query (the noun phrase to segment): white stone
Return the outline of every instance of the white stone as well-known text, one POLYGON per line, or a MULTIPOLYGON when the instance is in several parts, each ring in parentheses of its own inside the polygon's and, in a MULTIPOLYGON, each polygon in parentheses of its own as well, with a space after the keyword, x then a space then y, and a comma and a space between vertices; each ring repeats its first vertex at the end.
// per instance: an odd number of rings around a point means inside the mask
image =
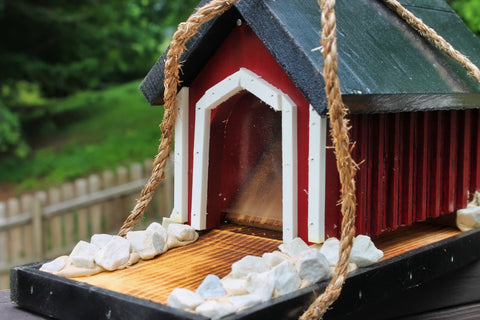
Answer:
POLYGON ((324 242, 319 251, 325 256, 328 261, 330 266, 334 266, 338 263, 339 257, 339 253, 340 243, 338 239, 336 238, 329 238, 324 242))
POLYGON ((165 245, 165 241, 159 233, 148 230, 142 231, 129 231, 126 236, 127 240, 129 240, 132 247, 140 256, 143 260, 150 259, 161 253, 162 253, 165 245))
POLYGON ((262 257, 267 267, 272 268, 287 260, 289 260, 289 256, 283 253, 278 251, 273 251, 275 252, 270 252, 264 253, 262 257))
POLYGON ((167 247, 168 249, 176 247, 181 246, 187 245, 197 240, 198 238, 198 234, 194 228, 188 225, 175 223, 170 223, 167 228, 167 247))
POLYGON ((461 231, 468 231, 480 227, 480 206, 472 206, 465 209, 463 209, 457 210, 457 216, 456 220, 457 226, 461 231))
POLYGON ((135 250, 131 249, 130 252, 130 254, 128 262, 127 262, 125 267, 128 266, 135 264, 141 259, 140 255, 135 250))
POLYGON ((169 218, 167 217, 163 217, 162 224, 163 227, 167 230, 169 225, 172 224, 178 223, 179 222, 174 220, 176 219, 169 218))
POLYGON ((153 221, 146 229, 146 230, 154 232, 161 234, 160 235, 163 239, 165 242, 167 239, 167 231, 160 223, 154 222, 153 221))
POLYGON ((206 277, 203 281, 199 286, 195 292, 204 299, 214 298, 219 297, 225 296, 226 295, 226 291, 223 287, 220 279, 218 276, 210 274, 206 276, 206 277))
POLYGON ((181 309, 186 310, 193 310, 199 305, 203 303, 204 301, 199 295, 192 291, 187 289, 181 288, 175 288, 171 293, 167 300, 167 305, 172 307, 181 309))
POLYGON ((296 269, 300 278, 306 280, 311 283, 315 283, 329 278, 331 274, 328 261, 318 250, 314 249, 309 249, 304 251, 299 255, 298 260, 296 264, 296 269))
POLYGON ((109 234, 93 234, 91 238, 90 243, 100 248, 100 249, 104 247, 114 236, 109 234))
POLYGON ((260 273, 264 272, 268 270, 268 268, 264 260, 260 257, 248 255, 239 260, 232 264, 232 272, 231 274, 233 278, 239 278, 246 277, 250 273, 254 272, 255 273, 260 273))
POLYGON ((223 287, 226 291, 228 295, 243 295, 249 292, 245 290, 246 279, 225 278, 224 277, 221 281, 223 287))
POLYGON ((350 255, 349 260, 354 263, 359 267, 365 267, 370 265, 380 260, 383 256, 383 252, 375 247, 369 236, 363 235, 358 235, 354 240, 352 248, 350 255))
POLYGON ((283 262, 273 268, 272 272, 274 276, 275 289, 274 294, 276 297, 292 292, 296 290, 300 287, 301 280, 296 271, 295 265, 292 261, 284 260, 283 262))
POLYGON ((298 257, 301 252, 308 249, 309 248, 307 244, 300 238, 295 238, 289 242, 281 244, 279 247, 280 250, 285 253, 294 258, 298 257))
POLYGON ((274 291, 275 285, 275 280, 272 270, 267 272, 259 273, 252 273, 248 274, 246 281, 245 288, 250 294, 254 294, 260 297, 262 301, 266 301, 271 299, 274 291))
POLYGON ((79 241, 72 251, 69 256, 70 262, 77 267, 91 269, 95 267, 95 263, 94 258, 96 253, 100 250, 97 246, 92 244, 85 241, 79 241))
POLYGON ((42 265, 43 266, 39 269, 42 271, 51 272, 58 272, 62 270, 66 265, 68 256, 62 256, 53 260, 42 265))
POLYGON ((99 250, 95 256, 95 262, 103 268, 107 270, 112 271, 117 269, 122 266, 126 266, 129 260, 130 254, 130 242, 126 239, 122 237, 118 236, 114 236, 103 248, 99 250))
POLYGON ((237 310, 235 308, 233 305, 223 304, 217 301, 213 300, 208 300, 198 306, 195 310, 198 314, 208 317, 212 319, 218 319, 233 313, 237 310))
POLYGON ((228 300, 234 307, 237 311, 251 307, 262 302, 262 301, 261 297, 254 294, 247 294, 245 295, 238 295, 229 297, 228 300))
POLYGON ((194 228, 189 225, 184 224, 172 223, 168 225, 167 234, 176 237, 178 240, 183 241, 189 241, 194 239, 196 234, 196 232, 194 228))

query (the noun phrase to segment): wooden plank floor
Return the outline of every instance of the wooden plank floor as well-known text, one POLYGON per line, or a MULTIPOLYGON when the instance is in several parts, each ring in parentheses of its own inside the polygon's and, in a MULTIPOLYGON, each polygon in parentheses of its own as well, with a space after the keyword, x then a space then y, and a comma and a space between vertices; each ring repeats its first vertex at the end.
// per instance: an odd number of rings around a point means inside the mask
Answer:
MULTIPOLYGON (((173 288, 180 287, 195 290, 208 273, 223 277, 231 271, 231 264, 247 255, 253 255, 260 256, 264 253, 276 250, 281 243, 278 232, 232 225, 228 225, 218 229, 212 230, 201 235, 198 241, 185 247, 172 249, 152 260, 142 261, 128 268, 112 272, 105 272, 93 276, 77 278, 75 280, 88 283, 95 286, 164 304, 173 288)), ((460 232, 454 228, 435 225, 420 224, 383 235, 374 241, 377 247, 384 251, 384 260, 407 251, 456 235, 460 232)))
POLYGON ((384 252, 384 256, 382 260, 388 259, 408 251, 422 247, 456 235, 462 232, 457 229, 449 226, 435 224, 419 223, 407 227, 403 227, 395 231, 384 234, 373 240, 377 247, 384 252))
POLYGON ((169 295, 174 288, 179 287, 195 290, 208 274, 214 274, 222 278, 231 272, 231 264, 247 255, 253 255, 260 256, 264 253, 276 250, 281 241, 277 240, 248 234, 243 234, 226 230, 215 229, 203 234, 196 242, 187 246, 172 249, 154 259, 140 262, 128 268, 111 272, 104 272, 93 276, 77 278, 75 280, 88 283, 96 286, 137 297, 165 304, 169 295))

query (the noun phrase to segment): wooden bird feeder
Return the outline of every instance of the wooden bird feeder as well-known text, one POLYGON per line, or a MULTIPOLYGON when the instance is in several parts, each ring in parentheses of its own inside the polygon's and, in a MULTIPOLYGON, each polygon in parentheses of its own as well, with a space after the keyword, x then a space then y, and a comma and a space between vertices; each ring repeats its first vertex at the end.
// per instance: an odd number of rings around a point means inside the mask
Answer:
MULTIPOLYGON (((310 243, 320 243, 330 237, 339 237, 341 218, 338 203, 340 184, 328 130, 327 103, 324 91, 323 60, 319 44, 321 25, 317 1, 265 0, 241 0, 225 13, 203 25, 189 42, 182 58, 181 83, 179 90, 174 154, 175 172, 173 221, 189 224, 199 230, 219 229, 226 222, 280 231, 284 241, 299 237, 310 243)), ((480 233, 476 231, 460 234, 445 227, 417 224, 451 214, 466 206, 474 192, 480 189, 480 87, 462 68, 422 37, 381 2, 370 0, 346 0, 337 2, 339 76, 343 99, 350 112, 351 139, 356 142, 352 154, 360 169, 357 175, 357 233, 369 235, 383 243, 389 258, 370 268, 359 270, 351 274, 344 293, 324 319, 340 319, 364 315, 369 310, 382 310, 383 315, 400 316, 404 308, 381 305, 385 300, 413 287, 423 285, 480 259, 480 233), (415 248, 428 242, 410 239, 407 234, 424 235, 429 232, 441 240, 443 232, 448 239, 399 255, 395 251, 400 241, 415 248)), ((146 316, 161 315, 169 319, 203 319, 155 303, 68 280, 55 280, 36 271, 35 265, 13 269, 13 297, 20 305, 44 313, 39 306, 45 299, 34 293, 28 294, 29 284, 53 284, 77 295, 83 303, 97 298, 124 310, 146 316)), ((402 0, 403 4, 476 64, 480 66, 480 42, 444 1, 402 0)), ((231 319, 268 319, 295 318, 327 284, 321 283, 235 315, 231 319)), ((149 71, 140 88, 151 105, 163 104, 164 56, 149 71)), ((99 316, 97 303, 89 315, 99 316)), ((458 304, 467 302, 457 296, 458 304)), ((371 319, 383 318, 369 313, 371 319)))

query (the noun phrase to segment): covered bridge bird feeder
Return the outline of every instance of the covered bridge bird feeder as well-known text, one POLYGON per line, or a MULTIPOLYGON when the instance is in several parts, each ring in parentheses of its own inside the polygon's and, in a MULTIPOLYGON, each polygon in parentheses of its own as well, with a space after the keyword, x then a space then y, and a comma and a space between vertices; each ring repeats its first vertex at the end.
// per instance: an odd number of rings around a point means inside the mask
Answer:
MULTIPOLYGON (((12 299, 22 307, 53 317, 113 319, 149 318, 201 320, 206 317, 164 305, 163 292, 176 279, 184 285, 206 276, 200 272, 232 271, 233 259, 249 250, 260 256, 268 248, 277 248, 282 236, 285 243, 298 237, 311 244, 324 242, 329 237, 339 237, 342 217, 338 203, 341 186, 330 135, 327 97, 325 93, 324 60, 319 42, 321 29, 321 14, 316 0, 241 0, 232 5, 227 11, 203 24, 188 42, 181 58, 180 86, 177 93, 174 154, 174 208, 168 222, 186 223, 198 230, 220 229, 203 233, 192 251, 177 251, 164 260, 141 261, 138 266, 94 277, 71 280, 39 271, 40 264, 12 268, 12 299), (246 225, 239 233, 232 224, 246 225), (178 267, 186 262, 191 273, 178 267)), ((341 93, 348 112, 353 160, 359 165, 356 180, 356 234, 370 235, 385 254, 382 262, 350 272, 340 295, 323 319, 399 319, 403 316, 480 301, 480 284, 469 280, 480 278, 480 229, 460 233, 457 229, 420 222, 448 220, 459 209, 465 208, 474 195, 479 207, 480 175, 480 85, 458 64, 422 36, 380 0, 341 0, 334 6, 337 19, 338 73, 341 93)), ((332 278, 332 286, 320 281, 230 315, 224 319, 295 319, 305 311, 318 310, 316 296, 342 287, 347 268, 349 247, 345 251, 344 238, 351 242, 351 232, 343 232, 340 259, 332 278)), ((402 4, 476 64, 480 66, 480 42, 443 0, 400 0, 402 4)), ((165 54, 149 72, 140 88, 151 105, 163 105, 165 54)), ((126 225, 139 217, 135 208, 119 234, 131 230, 126 225)))
MULTIPOLYGON (((328 132, 327 102, 324 90, 323 59, 319 44, 321 25, 317 1, 266 1, 242 0, 227 12, 203 26, 189 42, 182 58, 181 85, 178 95, 178 116, 175 131, 175 197, 172 218, 178 222, 187 222, 199 230, 218 227, 224 220, 282 230, 284 241, 297 237, 318 244, 329 237, 339 237, 341 218, 338 202, 340 185, 330 138, 328 132)), ((355 144, 353 156, 360 169, 357 175, 357 233, 373 236, 466 207, 469 197, 480 188, 480 86, 464 69, 425 39, 381 2, 369 0, 343 0, 336 4, 339 67, 338 71, 343 99, 350 112, 351 137, 355 144)), ((476 64, 480 63, 480 42, 444 1, 404 0, 403 4, 476 64)), ((161 105, 163 97, 164 56, 150 71, 141 85, 141 90, 152 105, 161 105)))

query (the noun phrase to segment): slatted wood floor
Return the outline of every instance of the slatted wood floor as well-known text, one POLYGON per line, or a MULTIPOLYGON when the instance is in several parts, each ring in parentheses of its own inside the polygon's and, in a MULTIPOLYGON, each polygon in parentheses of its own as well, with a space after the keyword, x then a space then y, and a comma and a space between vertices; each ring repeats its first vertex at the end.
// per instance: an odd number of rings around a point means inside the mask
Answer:
MULTIPOLYGON (((231 271, 231 264, 246 255, 255 255, 260 256, 264 253, 276 250, 281 242, 278 237, 282 236, 278 232, 231 225, 227 225, 219 229, 212 230, 201 235, 198 241, 185 247, 175 248, 152 260, 144 261, 125 269, 112 272, 106 272, 88 277, 76 278, 75 280, 88 283, 95 286, 164 304, 173 288, 180 287, 195 290, 207 274, 213 274, 223 277, 231 271)), ((374 241, 376 246, 384 251, 384 260, 407 251, 450 237, 459 233, 456 229, 444 226, 419 224, 384 235, 374 241)))

